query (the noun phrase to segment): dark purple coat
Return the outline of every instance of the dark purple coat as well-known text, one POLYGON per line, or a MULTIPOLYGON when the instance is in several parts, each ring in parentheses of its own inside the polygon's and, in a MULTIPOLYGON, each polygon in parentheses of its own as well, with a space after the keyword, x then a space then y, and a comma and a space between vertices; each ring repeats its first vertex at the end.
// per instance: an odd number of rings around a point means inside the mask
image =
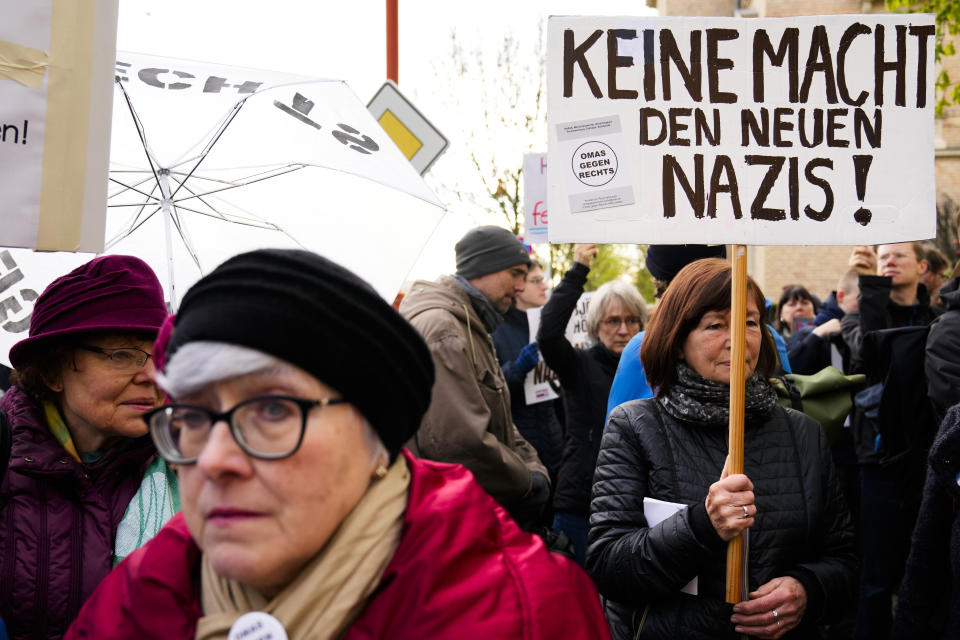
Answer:
POLYGON ((49 431, 40 407, 17 387, 13 387, 0 399, 0 407, 9 419, 13 441, 8 469, 0 485, 0 612, 12 640, 60 638, 79 611, 81 605, 111 569, 117 527, 140 484, 145 469, 156 451, 148 436, 128 441, 113 448, 97 463, 83 466, 71 457, 49 431))

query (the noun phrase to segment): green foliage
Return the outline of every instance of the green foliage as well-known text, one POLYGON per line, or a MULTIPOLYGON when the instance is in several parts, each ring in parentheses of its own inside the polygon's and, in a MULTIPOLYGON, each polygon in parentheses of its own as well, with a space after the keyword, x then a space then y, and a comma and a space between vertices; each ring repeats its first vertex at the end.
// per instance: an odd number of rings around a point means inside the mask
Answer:
POLYGON ((585 291, 593 291, 606 282, 619 278, 630 270, 632 266, 630 258, 625 255, 623 249, 624 245, 602 244, 597 246, 598 254, 592 264, 585 287, 585 291))
MULTIPOLYGON (((935 58, 938 63, 945 57, 954 55, 956 51, 953 41, 945 41, 945 33, 954 36, 960 33, 960 0, 886 0, 886 6, 891 12, 908 13, 931 13, 936 15, 937 33, 935 51, 935 58)), ((944 108, 956 103, 960 103, 960 84, 951 82, 950 76, 945 69, 941 69, 936 78, 936 100, 935 109, 938 116, 942 115, 944 108)))
POLYGON ((656 288, 654 283, 654 279, 645 265, 643 268, 637 270, 634 280, 635 285, 645 300, 649 303, 655 300, 656 288))
POLYGON ((551 244, 546 246, 548 247, 548 257, 545 258, 549 264, 551 280, 551 287, 556 286, 559 282, 565 272, 570 269, 573 263, 574 253, 574 244, 551 244))
MULTIPOLYGON (((608 244, 599 244, 597 257, 593 261, 584 291, 594 291, 608 281, 626 276, 633 282, 647 302, 652 302, 654 298, 654 287, 652 278, 646 268, 639 266, 645 250, 645 245, 608 244)), ((574 258, 573 244, 549 244, 549 253, 545 255, 538 254, 538 258, 550 265, 552 286, 556 286, 566 271, 572 266, 574 258)))

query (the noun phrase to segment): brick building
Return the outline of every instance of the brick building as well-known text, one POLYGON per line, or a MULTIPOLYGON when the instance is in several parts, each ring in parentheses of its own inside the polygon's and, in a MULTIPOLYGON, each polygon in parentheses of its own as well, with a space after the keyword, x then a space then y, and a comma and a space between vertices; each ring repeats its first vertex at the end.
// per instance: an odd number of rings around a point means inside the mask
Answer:
MULTIPOLYGON (((751 247, 748 253, 748 270, 769 298, 776 302, 783 285, 795 283, 805 284, 814 294, 823 297, 834 288, 838 279, 847 269, 850 247, 842 246, 773 246, 767 247, 751 247)), ((656 7, 661 16, 698 16, 784 17, 788 16, 886 12, 884 0, 647 0, 647 6, 656 7)), ((936 154, 935 165, 938 203, 947 198, 960 205, 960 107, 950 107, 936 122, 936 154)), ((960 78, 960 54, 947 60, 945 65, 952 78, 960 78)))

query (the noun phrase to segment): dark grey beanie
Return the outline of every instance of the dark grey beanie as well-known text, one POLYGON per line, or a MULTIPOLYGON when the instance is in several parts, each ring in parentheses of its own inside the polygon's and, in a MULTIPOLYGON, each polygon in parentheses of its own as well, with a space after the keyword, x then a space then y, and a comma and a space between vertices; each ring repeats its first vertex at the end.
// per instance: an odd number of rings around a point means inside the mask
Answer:
POLYGON ((475 278, 523 264, 527 266, 531 264, 529 255, 523 244, 508 230, 495 226, 482 226, 471 230, 458 241, 455 247, 456 255, 457 274, 468 279, 475 278))

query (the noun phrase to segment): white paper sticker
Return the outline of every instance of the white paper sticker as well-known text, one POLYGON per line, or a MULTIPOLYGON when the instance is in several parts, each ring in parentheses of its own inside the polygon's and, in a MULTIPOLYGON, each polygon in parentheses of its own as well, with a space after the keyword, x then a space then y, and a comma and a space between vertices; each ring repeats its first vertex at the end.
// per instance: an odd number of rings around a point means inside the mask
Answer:
POLYGON ((629 170, 626 165, 626 150, 619 116, 614 116, 557 124, 557 136, 561 157, 569 159, 569 171, 565 171, 570 210, 573 213, 618 207, 635 203, 629 170))

